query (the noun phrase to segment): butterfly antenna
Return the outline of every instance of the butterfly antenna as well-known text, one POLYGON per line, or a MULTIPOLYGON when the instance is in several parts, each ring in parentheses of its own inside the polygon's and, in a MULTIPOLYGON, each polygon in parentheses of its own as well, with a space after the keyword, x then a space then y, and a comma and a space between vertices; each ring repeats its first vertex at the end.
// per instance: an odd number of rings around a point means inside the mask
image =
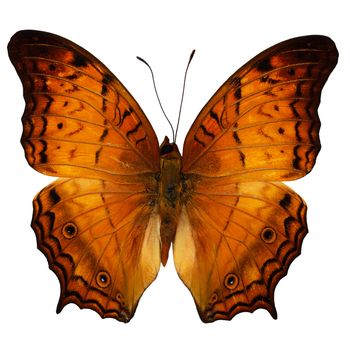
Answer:
POLYGON ((183 102, 185 89, 186 83, 187 73, 191 62, 195 53, 195 50, 193 50, 190 55, 189 59, 185 72, 183 83, 182 94, 180 104, 179 112, 178 117, 175 134, 174 141, 175 144, 176 142, 176 140, 179 126, 181 114, 183 102))
POLYGON ((138 56, 136 56, 136 58, 145 64, 149 69, 151 73, 152 77, 152 79, 155 91, 159 104, 164 115, 170 126, 172 131, 173 140, 175 143, 175 136, 174 129, 170 121, 165 112, 159 97, 156 86, 154 75, 153 71, 150 65, 142 58, 138 56))

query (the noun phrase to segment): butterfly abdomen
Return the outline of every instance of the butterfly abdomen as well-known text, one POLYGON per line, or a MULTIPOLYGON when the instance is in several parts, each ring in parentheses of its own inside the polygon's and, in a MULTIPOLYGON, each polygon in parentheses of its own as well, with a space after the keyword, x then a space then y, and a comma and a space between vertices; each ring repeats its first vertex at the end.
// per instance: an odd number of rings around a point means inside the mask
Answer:
POLYGON ((161 253, 161 260, 163 265, 167 263, 169 249, 171 244, 174 240, 178 219, 180 207, 181 179, 181 166, 182 158, 176 144, 172 143, 169 143, 169 139, 166 137, 160 147, 160 152, 161 156, 160 163, 160 171, 161 171, 159 183, 159 212, 161 219, 160 233, 162 246, 161 253))

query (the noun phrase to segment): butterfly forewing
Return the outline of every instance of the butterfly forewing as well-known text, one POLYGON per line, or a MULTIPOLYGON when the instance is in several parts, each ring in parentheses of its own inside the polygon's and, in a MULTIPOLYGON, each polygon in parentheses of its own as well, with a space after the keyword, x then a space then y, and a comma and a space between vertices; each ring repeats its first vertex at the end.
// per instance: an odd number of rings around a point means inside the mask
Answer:
POLYGON ((149 122, 137 103, 120 82, 102 63, 85 50, 68 40, 52 34, 34 31, 23 31, 15 34, 9 44, 9 55, 23 83, 26 106, 22 120, 24 128, 22 142, 29 164, 39 171, 52 176, 75 176, 114 179, 119 176, 126 182, 129 175, 137 176, 159 170, 159 148, 157 138, 149 122))
POLYGON ((289 180, 302 177, 312 169, 320 148, 319 135, 320 121, 317 112, 322 88, 337 62, 338 55, 335 45, 327 36, 307 36, 291 39, 276 45, 256 56, 228 79, 204 107, 192 126, 185 140, 183 159, 183 172, 194 173, 205 177, 228 176, 234 181, 261 180, 289 180))

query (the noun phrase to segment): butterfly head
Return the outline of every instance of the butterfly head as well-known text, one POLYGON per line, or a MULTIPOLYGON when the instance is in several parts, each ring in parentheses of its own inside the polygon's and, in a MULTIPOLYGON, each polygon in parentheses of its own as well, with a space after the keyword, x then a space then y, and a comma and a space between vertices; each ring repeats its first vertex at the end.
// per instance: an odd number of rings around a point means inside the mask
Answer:
POLYGON ((176 144, 174 143, 169 142, 169 138, 166 136, 164 139, 164 140, 160 146, 160 154, 162 158, 166 158, 168 159, 175 158, 179 158, 181 157, 180 153, 176 144))

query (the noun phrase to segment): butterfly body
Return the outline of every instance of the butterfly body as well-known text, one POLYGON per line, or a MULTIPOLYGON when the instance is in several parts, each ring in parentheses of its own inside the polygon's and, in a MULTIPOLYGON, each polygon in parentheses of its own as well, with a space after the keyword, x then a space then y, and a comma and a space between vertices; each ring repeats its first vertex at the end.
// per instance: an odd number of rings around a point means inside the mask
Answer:
POLYGON ((201 319, 205 322, 231 318, 241 312, 265 308, 275 319, 274 291, 280 279, 285 276, 292 261, 300 254, 302 242, 307 233, 306 204, 300 196, 282 182, 305 176, 313 167, 320 149, 318 108, 322 89, 337 62, 338 52, 332 40, 324 36, 314 35, 290 39, 265 50, 243 66, 222 85, 200 112, 187 134, 181 155, 176 145, 166 138, 160 147, 152 126, 137 102, 117 78, 95 57, 75 43, 53 34, 29 30, 15 33, 8 46, 9 56, 23 84, 26 105, 22 119, 23 126, 22 143, 28 163, 42 173, 59 178, 39 192, 35 198, 32 225, 36 235, 38 247, 46 256, 50 266, 60 281, 61 292, 57 312, 69 303, 94 310, 102 317, 112 317, 124 322, 130 321, 144 291, 156 277, 161 264, 165 265, 172 244, 175 266, 180 278, 192 293, 201 319))
POLYGON ((160 147, 160 167, 159 190, 159 214, 161 219, 160 234, 162 244, 161 253, 161 260, 163 265, 166 264, 171 243, 173 243, 175 237, 179 214, 180 214, 181 202, 183 198, 183 189, 184 191, 183 180, 181 174, 182 158, 180 153, 176 144, 170 143, 168 137, 166 137, 160 147))

